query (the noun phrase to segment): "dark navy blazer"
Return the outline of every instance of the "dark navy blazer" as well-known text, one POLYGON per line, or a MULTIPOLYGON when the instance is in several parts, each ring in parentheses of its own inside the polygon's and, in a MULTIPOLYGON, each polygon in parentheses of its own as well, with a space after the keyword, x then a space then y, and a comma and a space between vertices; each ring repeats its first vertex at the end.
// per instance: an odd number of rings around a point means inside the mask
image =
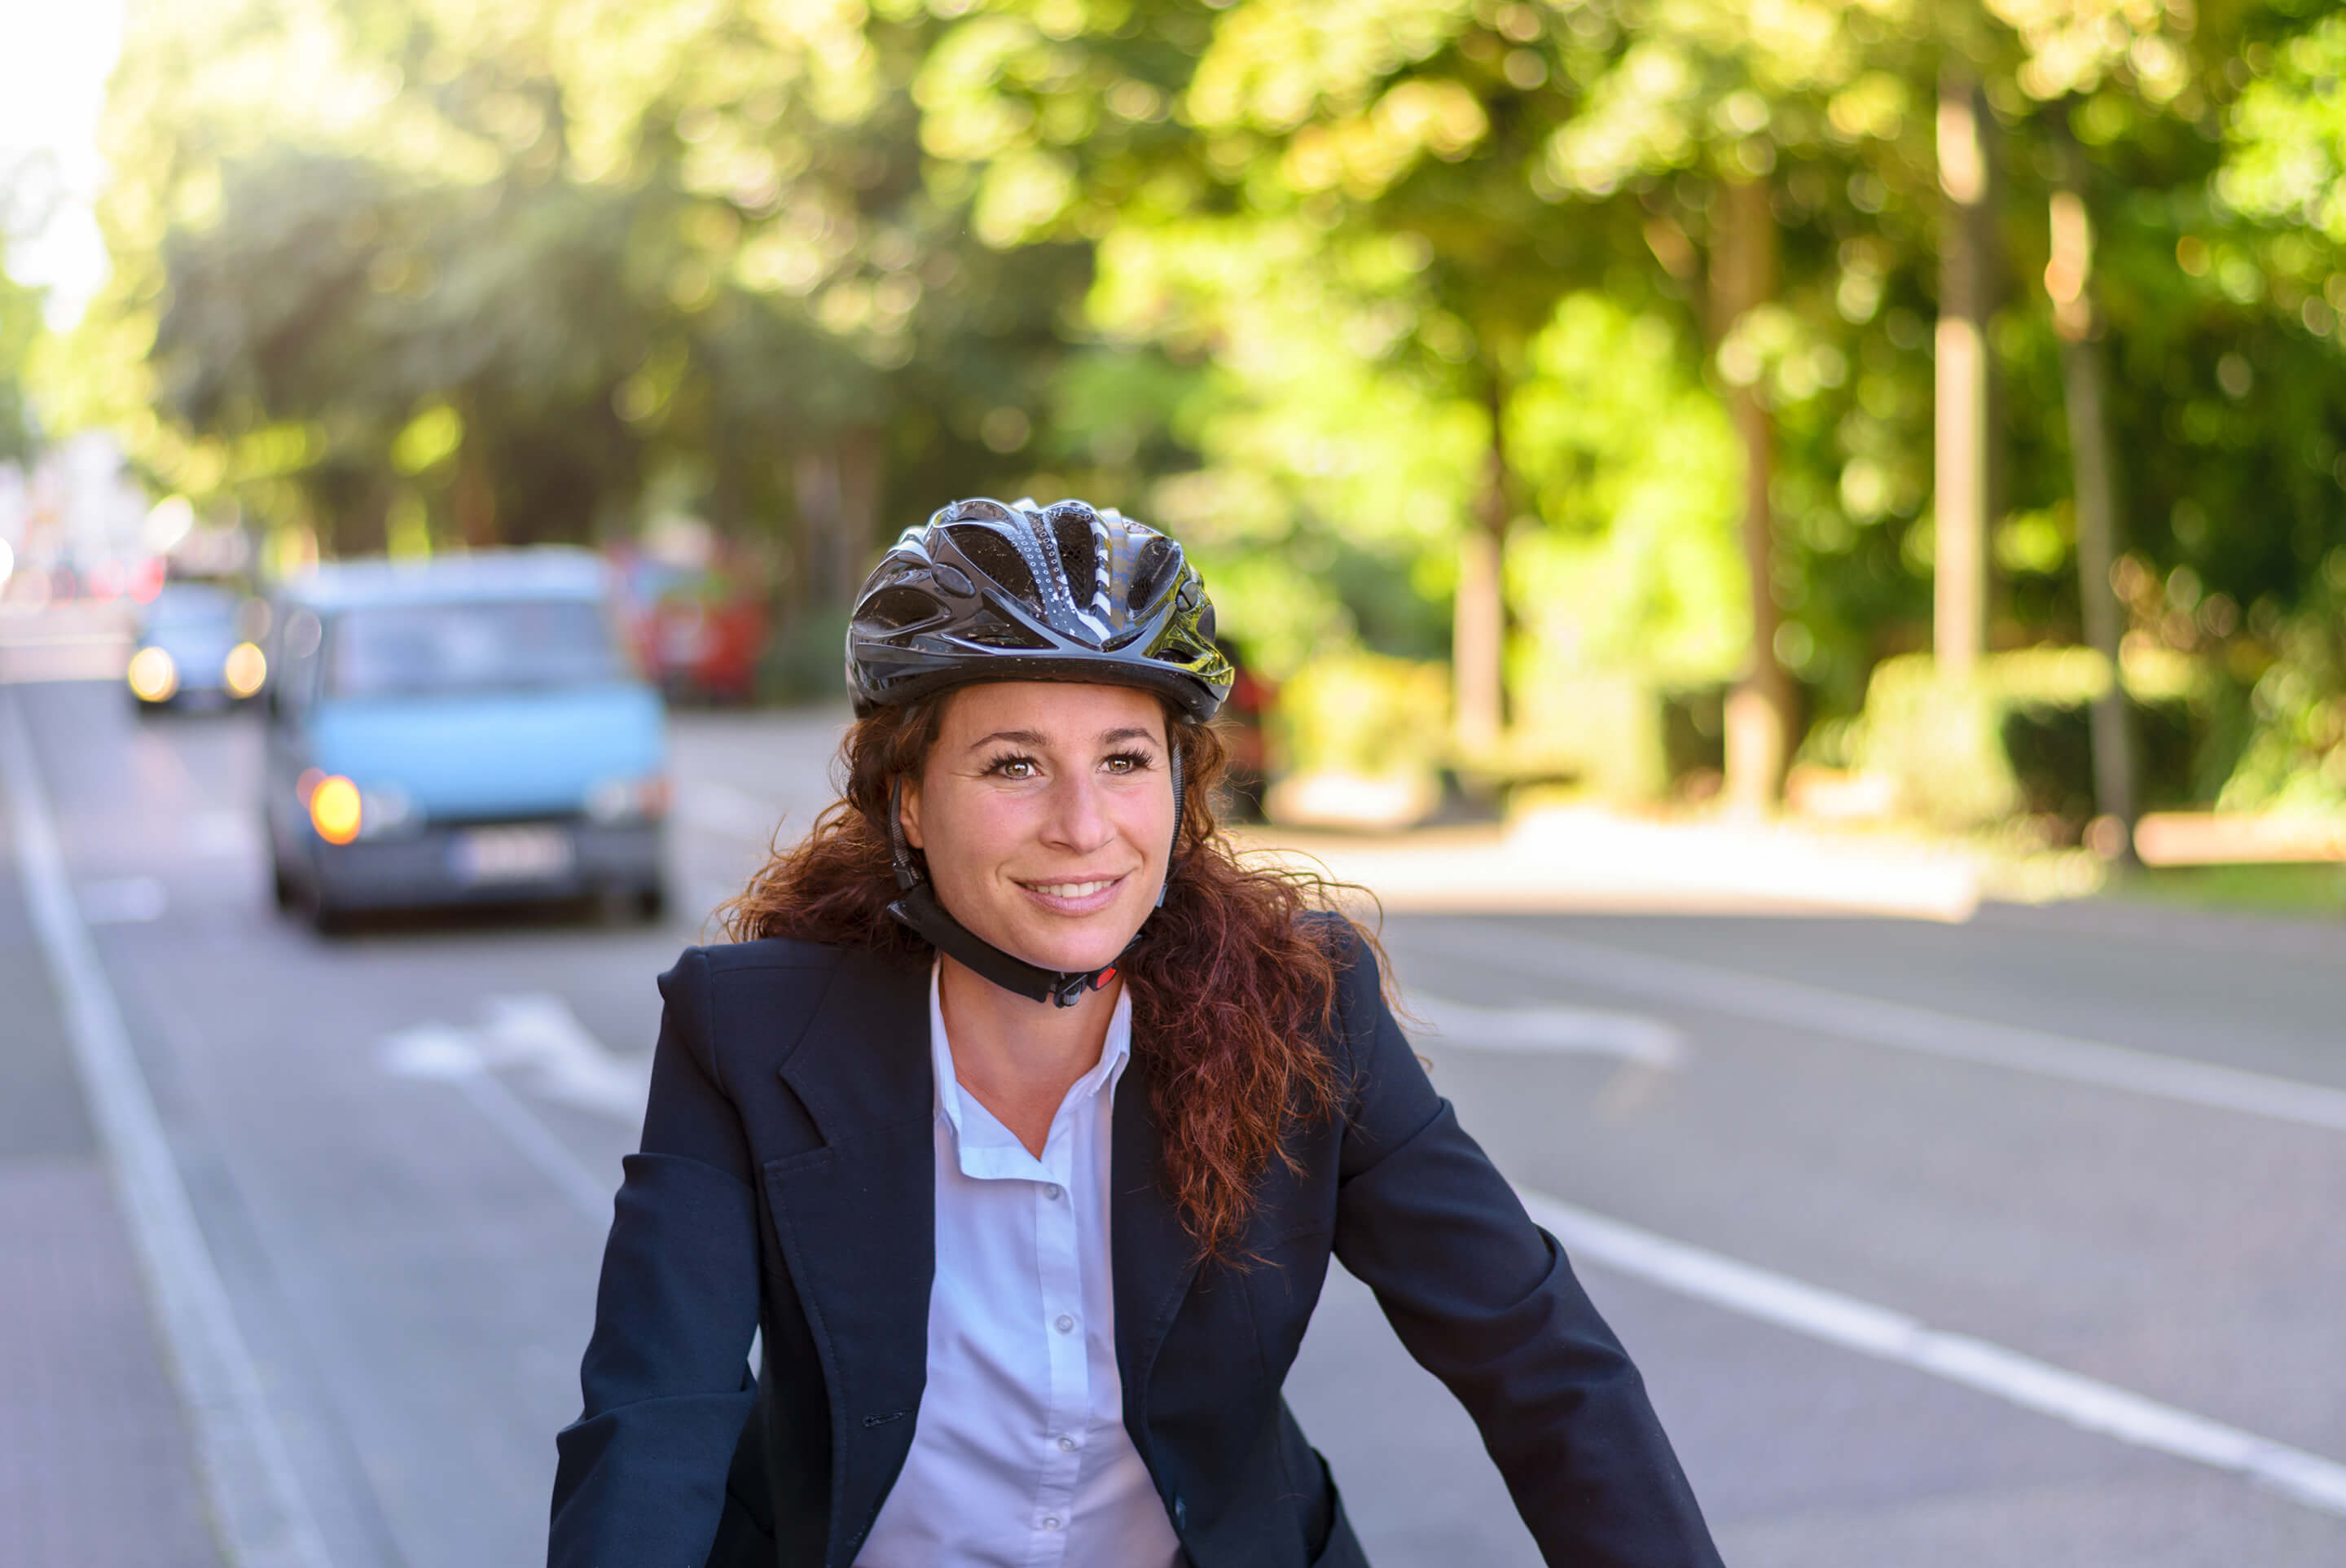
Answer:
MULTIPOLYGON (((689 950, 659 982, 666 1003, 640 1153, 627 1157, 582 1375, 584 1413, 559 1435, 549 1552, 551 1568, 849 1568, 908 1454, 923 1394, 933 1256, 933 1113, 925 960, 785 940, 689 950), (754 1382, 744 1364, 753 1329, 762 1329, 764 1361, 754 1382)), ((1404 1345, 1468 1410, 1550 1565, 1718 1568, 1702 1516, 1630 1359, 1581 1289, 1566 1259, 1437 1095, 1381 998, 1376 965, 1350 927, 1333 1050, 1348 1087, 1343 1114, 1290 1135, 1300 1171, 1272 1164, 1244 1243, 1261 1261, 1243 1269, 1200 1262, 1163 1186, 1145 1042, 1139 1041, 1114 1099, 1110 1219, 1116 1343, 1126 1425, 1194 1568, 1366 1568, 1332 1485, 1280 1393, 1333 1256, 1372 1289, 1404 1345)))

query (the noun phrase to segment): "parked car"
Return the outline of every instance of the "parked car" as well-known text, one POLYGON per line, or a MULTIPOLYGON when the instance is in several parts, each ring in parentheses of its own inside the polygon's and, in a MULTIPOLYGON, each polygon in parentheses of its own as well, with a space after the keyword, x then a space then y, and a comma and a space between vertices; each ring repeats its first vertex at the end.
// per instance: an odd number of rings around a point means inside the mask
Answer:
POLYGON ((224 707, 254 696, 262 687, 268 665, 261 647, 246 636, 241 626, 243 596, 226 585, 187 580, 164 585, 141 614, 125 679, 136 706, 143 711, 175 705, 224 707))
POLYGON ((479 901, 593 897, 612 915, 656 916, 664 903, 663 833, 669 796, 664 703, 636 668, 617 627, 606 564, 583 550, 546 549, 480 554, 430 562, 353 561, 327 565, 281 589, 273 616, 264 806, 276 898, 329 929, 353 910, 479 901))
POLYGON ((614 551, 612 558, 620 578, 620 597, 630 635, 645 668, 672 701, 744 704, 754 697, 759 662, 771 634, 761 577, 734 553, 712 545, 707 561, 688 565, 631 548, 614 551))

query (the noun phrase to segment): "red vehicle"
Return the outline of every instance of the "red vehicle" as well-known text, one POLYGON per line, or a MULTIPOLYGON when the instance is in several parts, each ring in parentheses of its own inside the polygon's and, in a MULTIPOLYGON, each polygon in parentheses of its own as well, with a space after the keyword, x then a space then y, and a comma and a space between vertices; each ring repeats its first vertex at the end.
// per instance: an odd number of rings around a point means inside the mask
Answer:
POLYGON ((627 631, 647 675, 673 700, 745 704, 753 697, 756 672, 771 632, 765 597, 759 577, 718 548, 704 565, 688 565, 634 549, 613 552, 627 631))

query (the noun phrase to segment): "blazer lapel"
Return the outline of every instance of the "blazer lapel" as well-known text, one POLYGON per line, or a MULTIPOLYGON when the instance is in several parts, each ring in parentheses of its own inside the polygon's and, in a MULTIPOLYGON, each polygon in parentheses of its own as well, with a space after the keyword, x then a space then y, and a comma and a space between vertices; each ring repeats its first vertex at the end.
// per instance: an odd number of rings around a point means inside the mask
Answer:
POLYGON ((1194 1244, 1175 1207, 1165 1195, 1162 1135, 1153 1107, 1153 1078, 1136 1042, 1136 1052, 1117 1084, 1112 1114, 1110 1243, 1116 1340, 1126 1428, 1153 1474, 1156 1461, 1148 1437, 1148 1388, 1156 1358, 1199 1264, 1194 1244))
POLYGON ((832 1459, 828 1563, 844 1563, 859 1547, 907 1455, 925 1381, 928 1308, 934 1267, 933 1079, 929 1056, 925 974, 919 961, 875 954, 848 955, 780 1075, 807 1108, 824 1141, 821 1147, 766 1165, 763 1174, 783 1253, 820 1357, 830 1404, 832 1459))

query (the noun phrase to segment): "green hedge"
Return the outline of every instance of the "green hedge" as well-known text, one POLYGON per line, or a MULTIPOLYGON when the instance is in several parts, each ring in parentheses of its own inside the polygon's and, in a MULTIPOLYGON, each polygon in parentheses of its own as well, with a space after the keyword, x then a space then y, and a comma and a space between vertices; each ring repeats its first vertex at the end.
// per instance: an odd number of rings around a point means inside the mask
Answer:
MULTIPOLYGON (((1877 665, 1849 745, 1852 763, 1894 780, 1902 809, 1941 827, 1967 830, 2026 812, 2082 822, 2094 813, 2089 710, 2112 680, 2108 662, 2091 649, 2056 647, 1990 655, 1968 682, 1943 678, 1928 655, 1901 656, 1877 665)), ((2173 654, 2129 660, 2124 682, 2136 708, 2140 804, 2147 809, 2210 801, 2235 762, 2246 736, 2241 696, 2233 684, 2204 665, 2173 654)))

